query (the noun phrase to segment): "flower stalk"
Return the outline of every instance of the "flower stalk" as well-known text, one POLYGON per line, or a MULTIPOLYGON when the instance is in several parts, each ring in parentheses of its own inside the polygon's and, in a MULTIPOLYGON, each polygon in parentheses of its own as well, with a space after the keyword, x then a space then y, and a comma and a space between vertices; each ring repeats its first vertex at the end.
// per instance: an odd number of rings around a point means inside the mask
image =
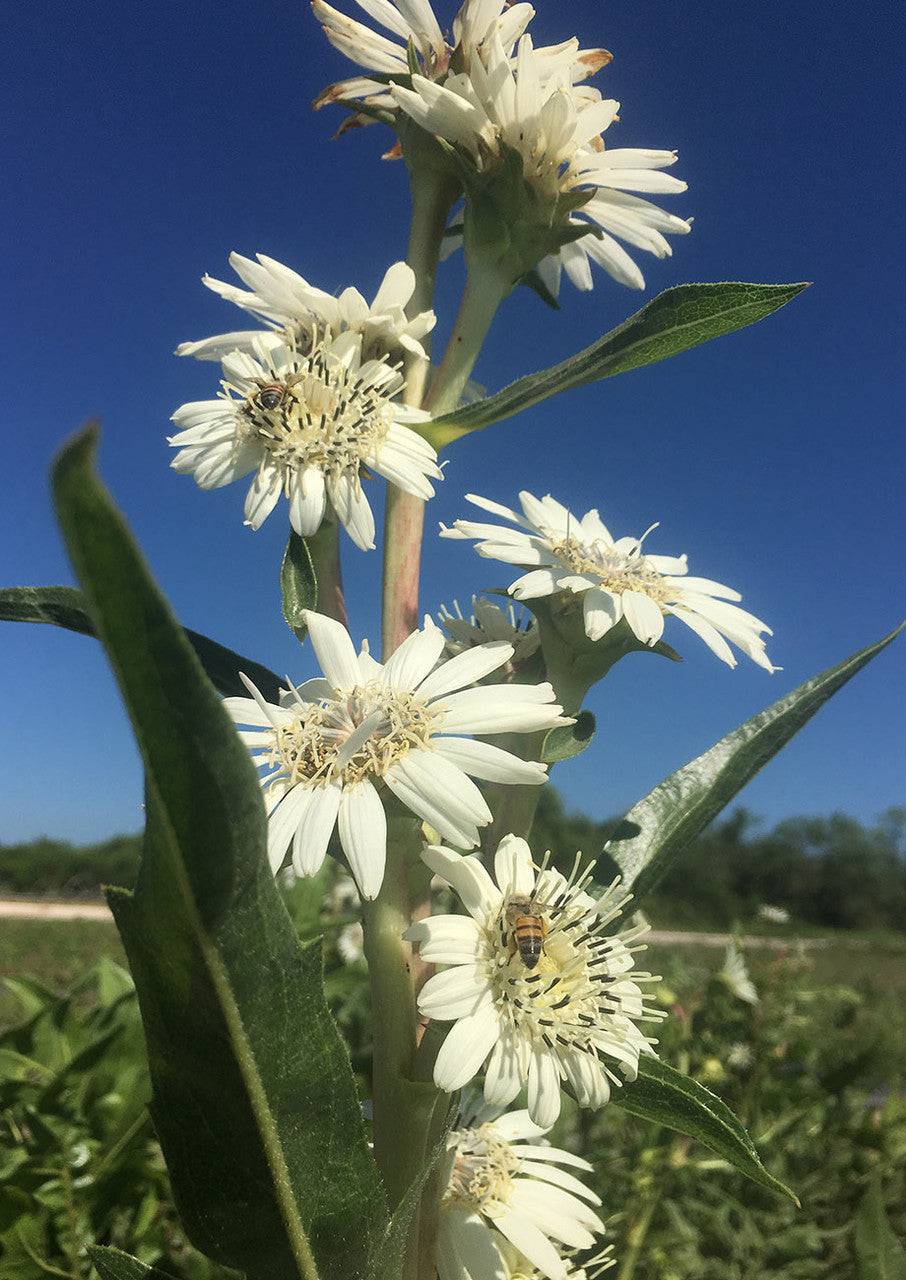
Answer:
POLYGON ((348 617, 343 586, 339 539, 339 523, 332 509, 328 508, 320 528, 306 541, 317 585, 317 597, 319 611, 348 627, 348 617))
MULTIPOLYGON (((386 506, 383 551, 383 656, 385 661, 418 624, 420 563, 424 521, 424 501, 388 484, 386 506)), ((440 253, 448 213, 457 193, 448 176, 435 171, 411 168, 412 219, 406 260, 416 274, 416 284, 409 308, 413 315, 431 308, 440 253)), ((408 352, 404 366, 406 384, 404 397, 407 404, 420 408, 424 398, 430 367, 430 333, 423 342, 428 359, 408 352)))

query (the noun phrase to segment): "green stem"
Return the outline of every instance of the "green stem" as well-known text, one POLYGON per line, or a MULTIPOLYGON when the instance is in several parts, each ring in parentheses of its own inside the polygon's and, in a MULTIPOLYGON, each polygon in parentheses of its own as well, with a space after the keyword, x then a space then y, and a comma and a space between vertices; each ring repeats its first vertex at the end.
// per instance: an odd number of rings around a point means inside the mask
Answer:
POLYGON ((318 611, 348 626, 348 618, 343 588, 339 541, 339 523, 333 509, 328 509, 318 531, 306 540, 317 584, 317 605, 318 611))
POLYGON ((470 273, 464 290, 455 324, 442 361, 432 380, 425 403, 435 417, 455 407, 459 402, 496 312, 510 290, 510 284, 489 268, 478 273, 470 273))
MULTIPOLYGON (((374 1155, 385 1185, 391 1210, 395 1209, 424 1165, 432 1119, 439 1095, 432 1085, 415 1080, 415 1060, 418 1030, 418 1016, 411 974, 412 948, 401 938, 410 920, 410 866, 413 870, 422 844, 419 823, 413 818, 391 817, 388 826, 388 856, 382 888, 376 900, 363 904, 364 947, 368 963, 373 1019, 373 1054, 372 1083, 374 1155)), ((410 1230, 411 1249, 407 1278, 418 1276, 418 1214, 410 1230)))
POLYGON ((633 1224, 628 1233, 627 1239, 628 1247, 624 1255, 616 1280, 631 1280, 634 1275, 651 1222, 652 1218, 660 1199, 660 1189, 657 1189, 649 1198, 640 1216, 633 1224))
MULTIPOLYGON (((527 838, 530 832, 540 797, 541 787, 536 785, 500 785, 492 784, 486 788, 486 798, 494 816, 493 821, 482 833, 482 849, 483 859, 488 866, 502 838, 510 833, 527 838)), ((547 731, 532 734, 504 735, 491 739, 495 744, 525 760, 540 760, 542 745, 547 731)))
MULTIPOLYGON (((424 519, 424 501, 388 484, 387 491, 383 551, 383 613, 382 620, 383 656, 385 661, 418 624, 418 606, 421 548, 424 519)), ((407 259, 416 276, 416 286, 409 304, 410 316, 430 309, 433 301, 436 274, 447 216, 457 193, 446 178, 433 172, 411 171, 412 217, 407 259)), ((408 353, 404 363, 406 403, 417 407, 422 404, 430 366, 430 334, 423 341, 428 359, 408 353)))

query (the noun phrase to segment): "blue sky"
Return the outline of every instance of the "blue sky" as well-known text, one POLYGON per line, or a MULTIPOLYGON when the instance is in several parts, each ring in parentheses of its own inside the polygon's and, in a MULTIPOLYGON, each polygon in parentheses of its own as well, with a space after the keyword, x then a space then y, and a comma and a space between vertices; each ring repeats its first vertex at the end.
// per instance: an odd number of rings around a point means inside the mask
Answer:
MULTIPOLYGON (((428 525, 464 514, 463 492, 473 489, 509 503, 519 488, 553 493, 578 511, 596 505, 619 534, 662 523, 650 549, 689 553, 693 572, 731 582, 777 632, 771 655, 785 670, 771 677, 745 660, 731 673, 678 625, 667 636, 687 657, 680 669, 647 654, 629 659, 588 700, 600 723, 596 748, 556 775, 569 803, 600 816, 621 810, 671 770, 795 684, 888 630, 902 617, 903 336, 901 160, 889 127, 901 114, 895 6, 728 4, 537 2, 536 41, 547 43, 574 34, 617 55, 597 82, 624 105, 614 144, 678 148, 688 194, 664 202, 696 222, 666 263, 646 259, 644 298, 599 277, 591 295, 565 288, 556 316, 525 290, 505 304, 476 373, 490 389, 583 347, 666 286, 695 280, 815 281, 806 294, 765 323, 657 367, 563 396, 456 446, 428 525)), ((404 255, 407 217, 405 172, 378 158, 388 137, 375 128, 329 141, 342 113, 311 115, 307 105, 324 83, 349 72, 300 0, 46 2, 16 7, 0 59, 0 141, 6 198, 0 210, 6 284, 4 501, 0 507, 0 580, 8 584, 71 581, 48 499, 46 472, 56 445, 89 414, 104 421, 101 469, 184 622, 299 678, 312 666, 280 619, 276 574, 287 525, 276 515, 255 535, 241 525, 242 485, 205 495, 169 469, 164 438, 173 407, 215 392, 215 367, 174 359, 176 342, 237 326, 237 313, 199 285, 203 271, 226 277, 228 251, 271 253, 330 291, 352 283, 371 293, 389 262, 404 255)), ((3 626, 0 637, 2 683, 0 841, 46 834, 85 840, 140 826, 140 770, 114 686, 96 642, 46 628, 3 626)), ((840 808, 865 818, 904 801, 902 735, 906 642, 857 679, 745 793, 745 803, 767 818, 840 808)), ((423 607, 506 580, 465 546, 428 540, 423 607)), ((346 549, 354 632, 375 632, 379 557, 346 549)), ((438 307, 448 317, 461 281, 457 262, 445 270, 438 307)))

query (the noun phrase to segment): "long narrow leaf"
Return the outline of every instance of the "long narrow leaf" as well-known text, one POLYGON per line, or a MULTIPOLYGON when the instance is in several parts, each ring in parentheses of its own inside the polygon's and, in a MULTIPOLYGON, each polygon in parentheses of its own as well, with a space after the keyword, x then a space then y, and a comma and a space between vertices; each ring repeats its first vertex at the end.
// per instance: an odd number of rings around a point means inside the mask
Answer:
POLYGON ((777 310, 807 287, 806 283, 771 285, 735 282, 680 285, 665 291, 611 332, 577 354, 549 368, 520 379, 498 393, 435 419, 423 429, 436 447, 511 416, 561 392, 660 361, 761 320, 777 310))
POLYGON ((109 899, 132 966, 147 1038, 153 1090, 152 1112, 188 1236, 200 1250, 254 1280, 347 1280, 363 1273, 371 1242, 386 1228, 386 1211, 376 1169, 369 1154, 347 1054, 324 1000, 319 946, 300 943, 274 883, 266 858, 266 818, 252 762, 93 468, 94 435, 86 432, 64 450, 53 471, 57 507, 67 546, 122 692, 146 766, 148 825, 136 893, 112 892, 109 899))
POLYGON ((675 1070, 659 1060, 646 1055, 640 1058, 638 1079, 613 1090, 612 1102, 632 1114, 695 1138, 760 1186, 798 1202, 794 1193, 765 1169, 751 1139, 739 1121, 720 1099, 699 1083, 675 1070))
MULTIPOLYGON (((49 624, 94 637, 97 631, 88 612, 85 596, 78 589, 66 586, 0 588, 0 621, 11 621, 49 624)), ((278 702, 281 683, 279 678, 266 667, 237 653, 202 634, 186 629, 185 634, 208 677, 221 694, 228 696, 247 696, 247 691, 237 673, 244 672, 270 701, 278 702)))
POLYGON ((822 705, 893 640, 901 627, 806 682, 718 742, 714 747, 670 775, 626 814, 604 850, 616 864, 628 888, 631 884, 635 906, 650 892, 685 848, 780 749, 803 727, 822 705))

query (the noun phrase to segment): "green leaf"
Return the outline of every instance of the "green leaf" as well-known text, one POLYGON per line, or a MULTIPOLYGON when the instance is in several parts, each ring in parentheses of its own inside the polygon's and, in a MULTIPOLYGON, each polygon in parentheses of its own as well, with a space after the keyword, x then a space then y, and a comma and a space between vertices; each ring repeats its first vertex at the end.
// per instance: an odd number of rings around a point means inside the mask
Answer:
POLYGON ((317 602, 317 581, 309 548, 304 538, 291 531, 281 565, 280 578, 283 617, 300 641, 304 640, 307 630, 303 615, 304 610, 316 608, 317 602))
POLYGON ((887 1221, 879 1178, 875 1178, 863 1199, 856 1215, 854 1240, 858 1280, 906 1280, 906 1252, 887 1221))
POLYGON ((496 394, 437 418, 422 430, 437 447, 513 415, 563 391, 655 363, 753 323, 776 311, 807 287, 806 283, 775 285, 725 282, 705 284, 685 284, 665 291, 615 329, 579 353, 547 369, 522 378, 496 394))
POLYGON ((440 1201, 441 1189, 435 1187, 434 1175, 447 1151, 448 1136, 456 1113, 456 1107, 449 1107, 441 1132, 418 1176, 412 1182, 394 1211, 382 1239, 378 1243, 369 1260, 366 1280, 403 1280, 408 1259, 411 1255, 411 1241, 413 1222, 420 1205, 422 1213, 429 1211, 426 1201, 432 1190, 436 1191, 435 1214, 440 1201))
POLYGON ((718 742, 714 747, 670 775, 625 815, 605 849, 617 865, 627 887, 631 886, 636 905, 648 894, 689 844, 776 753, 803 727, 822 705, 893 640, 902 628, 898 629, 801 685, 718 742))
MULTIPOLYGON (((50 624, 90 636, 97 635, 84 594, 75 588, 64 586, 22 587, 0 589, 0 621, 11 621, 50 624)), ((247 690, 238 677, 238 671, 245 672, 269 701, 278 702, 281 681, 272 671, 258 663, 237 653, 202 634, 186 629, 184 633, 211 682, 224 695, 247 696, 247 690)))
POLYGON ((172 1280, 170 1274, 156 1265, 152 1268, 119 1249, 100 1246, 89 1246, 88 1255, 102 1280, 172 1280))
POLYGON ((798 1202, 794 1193, 765 1169, 751 1139, 739 1121, 720 1099, 702 1085, 655 1058, 644 1055, 639 1059, 639 1078, 612 1090, 612 1102, 631 1114, 695 1138, 760 1186, 798 1202))
POLYGON ((595 730, 595 717, 591 712, 584 710, 579 712, 573 724, 555 727, 546 734, 541 749, 541 761, 550 764, 574 758, 583 752, 591 743, 595 730))
POLYGON ((320 947, 299 942, 280 897, 266 858, 266 818, 252 761, 134 545, 121 517, 93 471, 94 434, 85 432, 64 450, 54 468, 55 498, 66 543, 124 697, 146 767, 147 829, 136 891, 108 895, 132 968, 145 1027, 153 1091, 152 1112, 187 1235, 201 1251, 252 1280, 345 1280, 362 1273, 371 1241, 385 1229, 386 1211, 377 1171, 370 1156, 347 1054, 323 998, 320 947))

